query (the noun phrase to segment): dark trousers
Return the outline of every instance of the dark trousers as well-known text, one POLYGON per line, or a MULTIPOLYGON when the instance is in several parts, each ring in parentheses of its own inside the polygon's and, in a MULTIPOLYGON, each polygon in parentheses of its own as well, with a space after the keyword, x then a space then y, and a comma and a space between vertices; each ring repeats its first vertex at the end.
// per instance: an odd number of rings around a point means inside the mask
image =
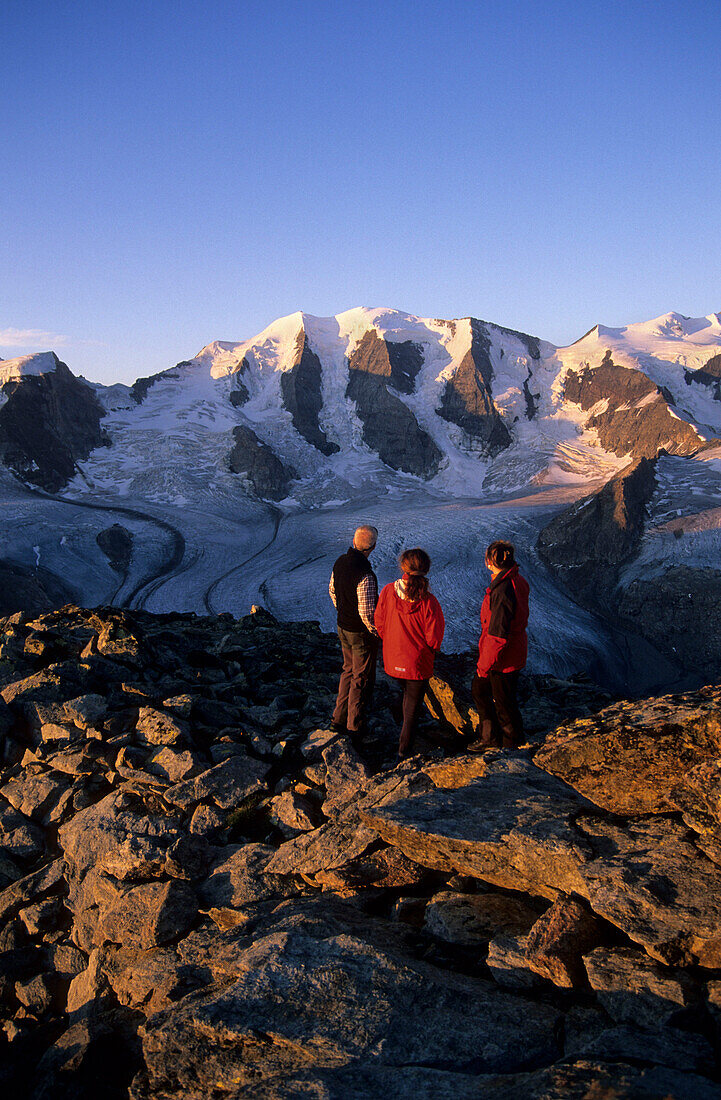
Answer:
POLYGON ((401 724, 398 752, 400 756, 407 755, 412 748, 417 720, 429 681, 425 680, 413 680, 394 678, 395 682, 403 691, 402 699, 399 699, 394 709, 394 716, 401 724))
POLYGON ((335 724, 346 726, 350 732, 358 732, 363 726, 375 683, 378 640, 368 632, 354 632, 338 627, 338 635, 341 643, 343 662, 336 703, 332 718, 335 724))
POLYGON ((475 675, 471 687, 473 698, 479 713, 480 721, 478 733, 480 742, 486 744, 509 748, 515 747, 523 740, 523 723, 517 700, 518 672, 503 673, 491 671, 486 679, 475 675))

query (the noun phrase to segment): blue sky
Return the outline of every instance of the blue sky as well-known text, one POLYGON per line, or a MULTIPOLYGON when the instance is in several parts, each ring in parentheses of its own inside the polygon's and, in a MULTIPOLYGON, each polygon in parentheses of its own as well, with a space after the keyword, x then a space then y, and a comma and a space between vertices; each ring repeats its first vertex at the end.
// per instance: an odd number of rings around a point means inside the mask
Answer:
POLYGON ((0 192, 0 358, 54 346, 72 369, 100 381, 126 380, 167 367, 214 339, 242 340, 297 308, 323 316, 359 305, 383 305, 431 316, 477 316, 566 344, 597 322, 620 326, 674 309, 693 316, 720 310, 721 155, 719 150, 721 3, 666 0, 430 2, 257 2, 4 0, 0 113, 4 167, 0 192))

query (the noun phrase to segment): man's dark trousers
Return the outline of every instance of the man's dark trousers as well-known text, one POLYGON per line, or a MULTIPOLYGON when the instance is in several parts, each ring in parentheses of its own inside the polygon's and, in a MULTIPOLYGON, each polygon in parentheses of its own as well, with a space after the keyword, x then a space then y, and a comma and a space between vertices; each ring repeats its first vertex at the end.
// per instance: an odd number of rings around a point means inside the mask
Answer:
POLYGON ((343 662, 336 704, 332 719, 334 725, 345 725, 351 733, 360 732, 364 725, 365 717, 375 685, 377 655, 379 642, 369 631, 355 632, 338 627, 338 635, 342 646, 343 662))

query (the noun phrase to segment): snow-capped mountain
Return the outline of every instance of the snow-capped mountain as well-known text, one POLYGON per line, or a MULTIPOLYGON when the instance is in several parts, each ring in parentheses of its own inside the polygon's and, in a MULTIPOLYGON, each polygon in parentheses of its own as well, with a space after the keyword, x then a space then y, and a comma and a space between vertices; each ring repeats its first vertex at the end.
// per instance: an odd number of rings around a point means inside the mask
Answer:
MULTIPOLYGON (((162 609, 245 611, 251 602, 263 602, 283 617, 332 617, 320 582, 357 521, 367 519, 381 527, 380 566, 392 573, 394 555, 409 541, 428 545, 438 566, 434 586, 458 620, 451 628, 452 645, 467 643, 475 631, 468 609, 478 603, 483 545, 500 534, 515 538, 532 574, 543 613, 536 616, 536 665, 557 671, 587 665, 590 653, 613 645, 592 614, 568 600, 535 551, 539 532, 555 514, 602 486, 636 459, 651 460, 662 500, 676 499, 674 479, 685 486, 678 522, 703 498, 705 523, 695 520, 692 563, 717 554, 719 524, 708 519, 721 485, 721 315, 691 320, 674 313, 620 330, 597 326, 566 349, 478 319, 421 319, 395 310, 357 308, 327 319, 296 312, 240 343, 214 341, 188 361, 129 386, 93 387, 77 378, 51 353, 0 362, 0 456, 24 484, 46 491, 42 498, 3 480, 20 524, 3 556, 17 564, 47 569, 87 603, 112 600, 162 609), (119 522, 132 542, 123 573, 95 543, 94 534, 119 522), (563 612, 572 640, 554 623, 553 606, 563 612)), ((649 497, 641 553, 646 570, 683 551, 653 542, 654 521, 666 505, 649 497)), ((634 558, 623 561, 625 583, 634 583, 634 558)))

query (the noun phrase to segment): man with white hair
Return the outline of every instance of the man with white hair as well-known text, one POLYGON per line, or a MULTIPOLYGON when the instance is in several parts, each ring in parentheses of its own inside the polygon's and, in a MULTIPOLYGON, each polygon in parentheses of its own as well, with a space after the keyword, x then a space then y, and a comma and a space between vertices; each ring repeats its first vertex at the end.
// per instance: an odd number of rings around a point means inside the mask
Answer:
POLYGON ((376 544, 378 532, 374 526, 362 525, 356 529, 352 547, 335 562, 329 584, 329 593, 337 610, 338 633, 342 648, 343 662, 336 703, 331 722, 332 728, 358 736, 365 732, 366 716, 374 687, 379 639, 373 620, 378 597, 377 579, 368 559, 376 544))

